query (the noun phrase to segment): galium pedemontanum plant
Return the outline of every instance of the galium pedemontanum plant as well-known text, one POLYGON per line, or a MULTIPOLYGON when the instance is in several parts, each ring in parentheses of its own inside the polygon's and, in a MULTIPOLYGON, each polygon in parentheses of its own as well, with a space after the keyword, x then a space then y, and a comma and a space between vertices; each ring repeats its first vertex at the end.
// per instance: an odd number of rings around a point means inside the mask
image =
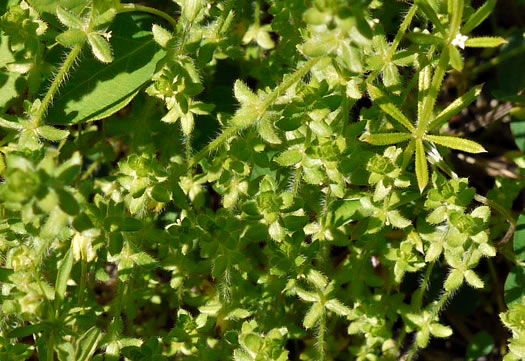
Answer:
MULTIPOLYGON (((496 2, 492 0, 474 10, 468 1, 417 0, 413 3, 313 1, 219 1, 185 0, 147 5, 98 0, 48 1, 14 0, 2 11, 0 64, 12 83, 23 83, 2 104, 0 215, 0 236, 2 297, 0 355, 20 361, 35 356, 40 360, 237 360, 411 360, 435 338, 451 337, 453 331, 439 315, 461 285, 483 288, 487 280, 476 268, 482 258, 497 255, 489 229, 490 206, 499 211, 498 205, 478 195, 465 178, 459 178, 447 165, 442 147, 470 153, 486 151, 475 141, 442 134, 446 122, 466 108, 482 93, 479 84, 444 106, 438 100, 447 71, 465 67, 461 52, 464 47, 497 47, 506 41, 496 37, 474 37, 469 34, 489 16, 496 2), (56 51, 68 53, 47 89, 41 85, 56 61, 56 51), (447 273, 437 300, 426 291, 432 278, 447 273), (389 43, 388 14, 390 7, 403 18, 389 43), (422 275, 419 286, 407 281, 409 273, 422 275)), ((501 319, 513 332, 508 360, 522 358, 521 305, 514 305, 501 319)))

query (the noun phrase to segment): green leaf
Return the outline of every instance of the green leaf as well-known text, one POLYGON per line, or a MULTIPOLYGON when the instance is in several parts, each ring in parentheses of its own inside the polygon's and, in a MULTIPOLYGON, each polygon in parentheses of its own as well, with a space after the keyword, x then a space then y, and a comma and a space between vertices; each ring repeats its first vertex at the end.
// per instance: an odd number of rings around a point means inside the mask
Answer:
POLYGON ((6 336, 9 338, 23 338, 32 335, 34 335, 40 332, 46 328, 46 325, 42 323, 37 323, 39 324, 35 324, 24 326, 23 326, 16 328, 9 332, 6 336))
POLYGON ((426 135, 424 139, 433 143, 444 146, 449 148, 466 152, 471 153, 482 153, 487 151, 481 145, 473 141, 457 137, 446 136, 430 135, 426 135))
POLYGON ((62 259, 57 275, 55 286, 55 306, 57 309, 64 299, 65 294, 67 286, 67 282, 70 276, 72 270, 73 264, 73 254, 70 248, 62 259))
POLYGON ((240 80, 236 80, 234 86, 234 94, 236 99, 242 104, 251 104, 258 103, 259 99, 245 83, 240 80))
POLYGON ((361 203, 359 199, 353 200, 339 200, 334 202, 334 226, 338 227, 342 226, 352 221, 353 217, 357 210, 361 208, 361 203))
POLYGON ((352 310, 346 306, 336 299, 329 299, 325 304, 326 308, 340 316, 348 316, 352 315, 352 310))
POLYGON ((416 175, 420 192, 423 192, 428 183, 429 177, 428 166, 424 147, 423 143, 421 139, 416 139, 416 156, 415 160, 416 170, 416 175))
POLYGON ((324 311, 323 306, 319 303, 315 302, 312 306, 306 315, 303 321, 303 324, 306 329, 309 329, 313 327, 317 324, 317 322, 322 315, 324 311))
POLYGON ((56 14, 56 10, 59 5, 64 9, 68 9, 78 15, 88 4, 90 0, 29 0, 29 2, 39 13, 46 12, 52 14, 56 14))
POLYGON ((258 134, 260 135, 262 139, 271 144, 281 144, 282 142, 281 140, 275 131, 272 122, 265 118, 260 121, 257 125, 258 134))
POLYGON ((301 229, 309 223, 309 217, 307 216, 287 216, 283 218, 284 225, 287 230, 291 232, 293 232, 297 231, 301 229))
POLYGON ((374 101, 376 101, 382 110, 396 120, 408 130, 412 133, 416 130, 411 123, 397 107, 393 103, 389 101, 385 93, 380 89, 376 87, 371 84, 367 84, 368 90, 371 97, 374 101))
POLYGON ((77 347, 75 355, 75 361, 89 361, 97 349, 99 343, 102 338, 101 331, 95 326, 91 328, 80 337, 77 342, 77 347))
POLYGON ((333 133, 331 128, 323 121, 312 121, 308 124, 313 133, 319 136, 320 137, 328 137, 333 133))
POLYGON ((14 275, 14 271, 12 269, 4 268, 0 268, 0 282, 5 283, 12 283, 11 276, 13 276, 14 275))
POLYGON ((69 131, 65 130, 61 130, 50 126, 44 125, 37 128, 37 131, 40 136, 45 139, 53 142, 57 142, 66 139, 69 135, 69 131))
POLYGON ((525 262, 525 212, 519 216, 517 222, 517 226, 514 239, 513 246, 514 253, 517 261, 525 262))
POLYGON ((62 45, 66 47, 73 47, 78 45, 82 45, 87 40, 87 36, 84 31, 83 31, 76 29, 72 29, 59 34, 56 38, 57 42, 62 45))
MULTIPOLYGON (((118 4, 114 6, 116 7, 110 8, 99 15, 96 16, 93 22, 93 28, 104 28, 110 26, 114 19, 117 14, 117 12, 118 4)), ((108 2, 105 3, 109 4, 108 2)))
POLYGON ((328 282, 328 278, 318 271, 314 270, 315 269, 310 269, 307 275, 307 277, 308 281, 312 283, 314 285, 319 289, 323 289, 327 286, 328 282))
POLYGON ((365 141, 371 144, 381 146, 395 144, 403 142, 408 140, 412 138, 412 134, 408 133, 386 133, 382 134, 371 134, 365 137, 365 141))
POLYGON ((314 57, 325 56, 331 52, 336 48, 337 44, 337 39, 334 34, 330 32, 327 32, 322 35, 316 36, 306 41, 302 47, 303 54, 309 57, 314 57))
POLYGON ((470 47, 482 47, 484 48, 497 47, 506 43, 508 42, 504 39, 500 37, 477 37, 475 38, 470 38, 466 40, 465 45, 465 46, 470 47))
POLYGON ((450 47, 449 45, 450 62, 453 68, 458 71, 462 71, 464 66, 463 58, 460 52, 456 47, 451 45, 450 47))
POLYGON ((444 78, 449 62, 449 47, 445 47, 442 51, 437 68, 428 90, 423 99, 417 98, 423 101, 418 113, 418 132, 420 136, 425 133, 432 116, 436 100, 441 89, 442 82, 444 78))
POLYGON ((387 213, 387 218, 389 222, 393 227, 402 229, 407 227, 411 225, 411 221, 402 216, 400 212, 396 210, 392 210, 387 213))
POLYGON ((454 37, 459 32, 462 21, 463 14, 464 8, 464 0, 449 0, 447 8, 449 15, 449 34, 454 37))
POLYGON ((109 65, 102 64, 94 59, 87 58, 82 60, 78 68, 72 75, 70 79, 60 91, 60 96, 55 99, 47 117, 48 121, 57 124, 73 124, 101 119, 108 117, 121 109, 131 101, 146 82, 150 81, 158 61, 163 55, 163 51, 159 50, 150 33, 138 29, 136 24, 125 15, 120 15, 115 22, 113 34, 115 60, 109 65))
POLYGON ((456 289, 461 286, 464 280, 464 276, 462 272, 458 269, 454 269, 449 275, 446 281, 444 286, 446 291, 450 292, 456 289))
POLYGON ((100 61, 104 63, 109 63, 113 62, 114 58, 112 52, 109 42, 105 39, 99 34, 95 33, 88 33, 87 37, 94 56, 100 61))
POLYGON ((18 142, 19 148, 23 150, 26 149, 31 151, 35 151, 41 148, 41 146, 42 146, 38 137, 32 130, 25 130, 20 133, 20 134, 18 142))
POLYGON ((433 336, 437 337, 444 338, 451 336, 453 332, 451 328, 437 323, 434 323, 430 325, 430 332, 433 336))
POLYGON ((478 85, 473 88, 463 95, 452 102, 452 103, 439 113, 439 115, 429 124, 428 131, 433 130, 440 127, 444 123, 470 105, 481 93, 483 85, 478 85))
POLYGON ((467 347, 466 354, 466 358, 469 360, 477 360, 481 358, 490 354, 495 347, 493 338, 487 333, 483 332, 478 332, 470 341, 467 347))
POLYGON ((383 71, 383 80, 385 87, 389 88, 397 86, 401 83, 401 80, 399 72, 397 68, 393 63, 388 63, 390 64, 387 64, 383 71))
POLYGON ((464 274, 466 281, 472 286, 476 288, 482 288, 484 287, 484 283, 475 272, 471 270, 467 270, 464 274))
POLYGON ((416 338, 416 342, 418 346, 422 348, 426 348, 428 344, 430 336, 430 334, 428 326, 425 325, 419 332, 417 332, 416 338))
POLYGON ((292 166, 298 163, 302 160, 303 155, 301 151, 298 149, 291 149, 282 153, 277 157, 272 160, 274 161, 280 165, 285 167, 292 166))
POLYGON ((488 0, 475 12, 470 16, 464 25, 461 30, 463 33, 465 35, 469 33, 483 22, 492 12, 498 0, 488 0))
POLYGON ((61 6, 60 5, 56 7, 56 13, 57 17, 63 25, 64 25, 69 28, 81 29, 83 27, 83 23, 81 19, 75 14, 65 9, 61 6))
MULTIPOLYGON (((14 99, 18 97, 20 93, 24 91, 24 87, 21 87, 20 84, 24 77, 19 74, 11 72, 5 71, 0 71, 0 79, 6 79, 0 87, 0 111, 7 108, 11 104, 14 99)), ((3 39, 2 43, 7 43, 7 41, 3 39)))
POLYGON ((171 199, 169 191, 167 187, 163 185, 158 184, 153 187, 151 192, 151 196, 154 200, 158 202, 165 203, 169 202, 171 199))
POLYGON ((148 254, 144 252, 140 252, 133 254, 132 257, 133 262, 139 266, 145 267, 155 265, 157 264, 157 261, 152 257, 148 254))
POLYGON ((20 131, 24 129, 24 126, 21 124, 14 122, 6 120, 0 117, 0 127, 6 128, 8 129, 12 129, 20 131))
POLYGON ((65 212, 70 215, 77 215, 80 209, 79 205, 75 198, 67 191, 63 189, 55 189, 59 199, 59 205, 61 209, 65 212))
POLYGON ((429 215, 426 219, 427 222, 431 224, 438 224, 442 223, 446 220, 447 216, 447 210, 446 206, 442 206, 435 208, 429 215))
POLYGON ((525 267, 519 266, 521 265, 517 265, 512 268, 507 277, 504 287, 504 295, 505 303, 510 306, 512 304, 516 302, 520 302, 523 296, 525 296, 525 267))
POLYGON ((240 340, 239 340, 242 347, 253 354, 258 354, 258 353, 261 348, 263 344, 263 340, 262 339, 259 335, 252 333, 247 333, 249 334, 245 334, 241 335, 240 340))

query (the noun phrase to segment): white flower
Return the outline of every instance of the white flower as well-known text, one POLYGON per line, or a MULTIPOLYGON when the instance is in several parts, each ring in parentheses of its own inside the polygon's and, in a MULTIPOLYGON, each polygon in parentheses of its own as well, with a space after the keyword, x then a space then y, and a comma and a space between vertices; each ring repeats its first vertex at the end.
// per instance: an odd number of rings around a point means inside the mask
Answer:
POLYGON ((462 49, 466 48, 465 47, 465 43, 468 38, 468 36, 462 35, 459 31, 456 37, 452 42, 451 44, 462 49))

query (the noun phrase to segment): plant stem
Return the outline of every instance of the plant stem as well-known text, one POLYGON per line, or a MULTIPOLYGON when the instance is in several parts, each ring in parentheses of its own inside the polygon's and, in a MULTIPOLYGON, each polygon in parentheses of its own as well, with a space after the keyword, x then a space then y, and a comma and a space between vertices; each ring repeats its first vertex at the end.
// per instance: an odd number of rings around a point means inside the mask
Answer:
POLYGON ((82 45, 75 45, 71 50, 61 67, 44 98, 33 120, 34 127, 38 127, 41 123, 43 118, 49 106, 57 92, 60 86, 65 79, 69 71, 74 64, 76 59, 80 53, 82 49, 82 45))
POLYGON ((47 356, 46 360, 49 361, 54 361, 54 343, 55 345, 54 334, 52 330, 49 335, 49 337, 47 345, 47 356))
POLYGON ((323 310, 322 314, 321 314, 319 326, 318 341, 319 361, 324 361, 325 359, 325 344, 326 322, 326 312, 323 310))
POLYGON ((416 310, 420 310, 421 309, 424 293, 428 285, 430 276, 435 262, 433 261, 428 265, 426 269, 424 278, 422 283, 421 286, 417 292, 414 297, 414 306, 416 310))
POLYGON ((175 29, 177 26, 177 21, 172 17, 166 13, 160 10, 150 7, 140 5, 132 4, 121 4, 118 9, 118 13, 136 12, 135 11, 148 13, 162 18, 168 22, 175 29))
MULTIPOLYGON (((294 73, 290 76, 265 98, 261 107, 260 118, 264 115, 270 106, 272 106, 278 97, 309 72, 312 68, 323 57, 317 57, 308 61, 294 73)), ((192 167, 205 157, 210 153, 215 150, 237 133, 243 130, 245 127, 230 127, 223 130, 221 134, 191 158, 188 162, 187 167, 192 167)))
MULTIPOLYGON (((191 160, 192 153, 191 138, 191 134, 187 134, 184 138, 185 142, 185 149, 186 155, 186 159, 189 163, 190 158, 191 160)), ((190 168, 187 169, 191 169, 191 166, 190 168)))

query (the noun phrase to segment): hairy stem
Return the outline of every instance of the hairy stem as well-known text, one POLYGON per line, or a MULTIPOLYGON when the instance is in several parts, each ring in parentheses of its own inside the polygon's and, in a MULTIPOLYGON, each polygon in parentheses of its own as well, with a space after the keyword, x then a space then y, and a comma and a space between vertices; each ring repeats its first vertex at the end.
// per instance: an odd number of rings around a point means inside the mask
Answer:
MULTIPOLYGON (((282 94, 309 72, 312 68, 322 57, 314 58, 308 61, 294 73, 290 76, 265 98, 262 105, 260 114, 261 118, 273 104, 281 94, 282 94)), ((230 127, 223 130, 221 134, 191 158, 188 162, 187 166, 192 167, 209 154, 215 150, 237 133, 244 129, 244 127, 230 127)))
POLYGON ((39 108, 33 119, 33 123, 36 127, 40 125, 47 110, 58 90, 63 82, 66 78, 69 71, 74 64, 82 49, 82 45, 75 45, 71 50, 53 81, 49 89, 41 103, 39 108))
POLYGON ((422 284, 416 293, 414 297, 414 306, 417 310, 421 309, 424 293, 427 288, 432 270, 435 263, 434 261, 427 266, 422 284))
POLYGON ((118 9, 118 13, 137 12, 135 11, 148 13, 159 17, 167 21, 175 29, 177 25, 177 21, 172 17, 166 13, 160 10, 151 7, 133 4, 121 4, 118 9))
POLYGON ((317 339, 319 355, 318 361, 324 361, 325 359, 325 345, 326 323, 326 313, 323 309, 323 311, 320 318, 318 334, 318 341, 317 339))

